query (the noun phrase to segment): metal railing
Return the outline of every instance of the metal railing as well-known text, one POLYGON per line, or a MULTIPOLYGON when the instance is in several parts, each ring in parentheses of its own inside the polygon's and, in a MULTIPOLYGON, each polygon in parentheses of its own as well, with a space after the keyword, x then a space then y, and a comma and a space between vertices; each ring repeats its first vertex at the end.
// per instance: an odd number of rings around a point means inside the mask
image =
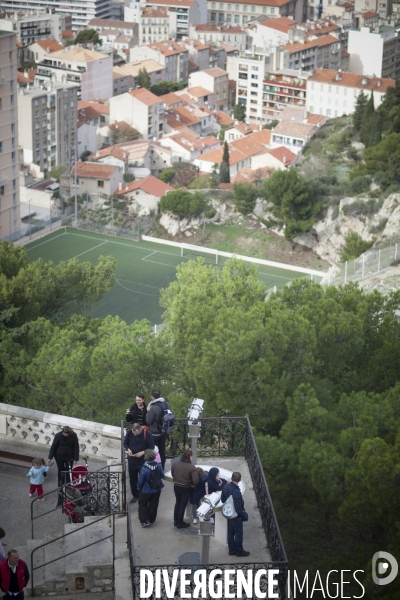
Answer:
MULTIPOLYGON (((219 417, 201 418, 202 430, 201 436, 198 440, 198 456, 217 457, 225 457, 244 456, 248 465, 265 535, 272 560, 263 562, 227 563, 216 563, 200 566, 208 573, 214 569, 244 571, 266 569, 267 573, 260 579, 260 589, 268 594, 268 571, 272 569, 279 569, 279 575, 275 577, 278 582, 278 591, 280 600, 284 600, 286 596, 287 570, 288 566, 286 554, 265 476, 248 416, 243 417, 219 417)), ((193 572, 199 569, 199 565, 185 565, 181 567, 175 564, 135 566, 134 543, 131 525, 128 516, 128 544, 133 596, 136 600, 140 598, 140 572, 142 568, 154 572, 159 568, 167 569, 171 577, 173 572, 182 568, 193 572)), ((188 426, 186 419, 176 419, 175 431, 170 437, 167 444, 167 456, 171 458, 180 454, 186 449, 190 449, 191 441, 187 436, 188 426)), ((161 582, 161 597, 168 598, 162 581, 161 582)), ((124 431, 121 425, 122 436, 124 431)), ((207 598, 211 598, 208 592, 207 598)))
POLYGON ((115 562, 115 514, 127 514, 124 512, 117 512, 110 515, 104 515, 100 517, 95 521, 85 524, 78 528, 42 544, 33 549, 31 553, 31 581, 30 585, 31 589, 31 596, 35 597, 34 582, 34 577, 35 571, 48 565, 63 559, 75 553, 86 549, 98 543, 103 542, 108 539, 112 538, 113 542, 112 546, 113 550, 113 559, 112 563, 113 573, 113 583, 115 578, 114 564, 115 562), (53 543, 72 535, 77 532, 94 525, 106 518, 112 518, 112 532, 111 534, 93 542, 85 545, 79 548, 36 566, 33 566, 35 552, 40 549, 48 546, 53 543))

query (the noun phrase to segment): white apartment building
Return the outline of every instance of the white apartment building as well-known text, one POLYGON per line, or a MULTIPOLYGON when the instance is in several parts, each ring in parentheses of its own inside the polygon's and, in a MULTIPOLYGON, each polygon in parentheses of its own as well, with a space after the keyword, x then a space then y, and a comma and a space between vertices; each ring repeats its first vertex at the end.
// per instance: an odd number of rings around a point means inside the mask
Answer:
POLYGON ((348 44, 348 52, 350 53, 349 66, 350 72, 371 76, 398 79, 400 76, 400 39, 399 32, 394 28, 381 27, 378 31, 373 31, 368 27, 362 27, 359 29, 349 31, 348 44))
POLYGON ((340 40, 332 34, 328 34, 319 37, 315 36, 308 38, 299 39, 295 42, 289 43, 281 47, 284 52, 284 65, 272 66, 273 71, 279 68, 300 69, 310 71, 317 68, 338 69, 341 67, 341 47, 340 40))
POLYGON ((317 69, 312 76, 308 78, 307 82, 306 103, 307 111, 311 113, 316 113, 330 117, 339 117, 346 114, 353 114, 358 96, 362 90, 368 97, 373 92, 374 98, 374 104, 376 109, 382 102, 389 86, 394 86, 396 81, 389 79, 384 79, 377 77, 369 77, 357 74, 331 70, 317 69))
POLYGON ((202 41, 204 43, 208 41, 219 42, 225 42, 230 44, 238 50, 242 51, 246 50, 246 41, 247 35, 245 30, 241 26, 232 24, 224 24, 211 23, 207 24, 203 24, 191 25, 189 33, 190 38, 202 41))
POLYGON ((112 56, 76 46, 71 46, 61 51, 49 53, 44 57, 43 62, 39 63, 36 77, 40 83, 47 83, 53 79, 60 82, 70 82, 78 84, 78 99, 87 101, 98 99, 106 100, 113 95, 112 56))
POLYGON ((285 17, 277 17, 261 22, 255 23, 255 27, 249 28, 248 34, 252 39, 252 46, 267 49, 271 46, 275 46, 288 43, 292 41, 301 34, 297 28, 297 23, 293 18, 285 17))
POLYGON ((159 42, 171 39, 170 27, 168 7, 145 6, 140 10, 139 19, 139 43, 142 44, 159 42))
POLYGON ((228 98, 229 94, 228 81, 228 73, 224 70, 216 67, 192 73, 189 78, 189 87, 201 87, 208 90, 214 94, 214 106, 209 108, 216 110, 228 111, 228 98))
POLYGON ((191 35, 190 39, 180 41, 180 45, 188 51, 189 56, 189 60, 198 66, 199 70, 202 70, 210 67, 210 45, 203 43, 197 39, 193 39, 191 35))
POLYGON ((20 237, 21 224, 20 219, 19 176, 18 128, 17 93, 17 56, 16 37, 15 33, 0 31, 0 239, 14 240, 20 237))
POLYGON ((158 97, 145 88, 141 88, 115 97, 110 98, 110 123, 119 122, 123 116, 124 121, 136 129, 144 139, 148 139, 159 138, 163 136, 164 128, 164 102, 158 97))
POLYGON ((88 27, 89 21, 95 17, 105 19, 112 17, 111 10, 112 0, 69 0, 68 4, 64 3, 60 0, 0 0, 0 9, 9 12, 34 11, 47 9, 68 18, 71 17, 72 30, 77 31, 88 27))
POLYGON ((304 0, 241 0, 237 3, 230 0, 207 0, 208 17, 208 21, 215 23, 231 23, 244 25, 250 21, 262 17, 268 18, 273 18, 281 16, 292 17, 300 23, 303 19, 303 10, 304 0))
POLYGON ((393 0, 385 0, 383 3, 382 0, 355 0, 355 4, 354 6, 355 12, 362 12, 371 11, 379 14, 380 18, 384 18, 392 14, 393 6, 393 0))
POLYGON ((70 154, 71 148, 75 146, 77 138, 77 84, 53 82, 52 84, 20 88, 18 96, 18 113, 19 121, 24 124, 19 130, 19 143, 22 161, 27 165, 35 164, 39 166, 41 171, 50 171, 52 167, 70 163, 71 158, 70 154))
POLYGON ((169 16, 171 23, 171 31, 175 31, 175 35, 170 36, 179 40, 184 36, 188 37, 190 24, 199 23, 207 23, 207 0, 148 0, 148 4, 159 7, 163 6, 169 8, 169 16))
POLYGON ((151 59, 165 67, 165 81, 172 81, 186 82, 188 79, 188 74, 189 52, 180 44, 172 40, 162 42, 152 43, 145 46, 133 47, 130 52, 130 61, 135 62, 151 59))
POLYGON ((0 19, 0 30, 8 31, 12 31, 16 33, 17 39, 23 46, 29 45, 39 40, 44 40, 51 37, 61 42, 61 34, 62 30, 70 29, 71 19, 69 15, 64 15, 56 14, 49 9, 45 9, 28 12, 13 12, 8 16, 0 19))
POLYGON ((265 62, 263 56, 259 61, 255 58, 228 57, 227 64, 230 79, 236 80, 236 102, 245 106, 246 112, 246 122, 251 123, 263 123, 267 120, 263 115, 263 83, 265 71, 265 62))
POLYGON ((124 21, 112 19, 106 19, 94 18, 89 22, 88 27, 94 29, 100 33, 105 30, 111 29, 115 29, 124 34, 128 36, 137 35, 137 22, 135 21, 124 20, 124 21))

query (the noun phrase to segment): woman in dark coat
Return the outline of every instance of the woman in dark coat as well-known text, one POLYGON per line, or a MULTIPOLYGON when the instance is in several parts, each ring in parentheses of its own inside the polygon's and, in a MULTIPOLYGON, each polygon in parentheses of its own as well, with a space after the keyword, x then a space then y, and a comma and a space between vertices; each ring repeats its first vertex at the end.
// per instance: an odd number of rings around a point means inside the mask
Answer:
POLYGON ((219 477, 219 469, 214 467, 210 469, 208 476, 208 493, 210 494, 214 492, 218 492, 222 490, 223 484, 224 486, 227 482, 228 481, 219 477))
POLYGON ((206 484, 208 477, 205 471, 201 467, 196 467, 197 472, 199 476, 199 482, 196 486, 192 488, 190 496, 190 502, 192 505, 193 525, 198 523, 197 510, 200 505, 202 499, 206 494, 206 484))
POLYGON ((48 463, 54 456, 58 469, 58 481, 60 486, 64 483, 62 473, 66 471, 67 472, 65 482, 66 484, 70 482, 69 468, 76 464, 79 459, 79 444, 77 435, 71 428, 66 426, 60 432, 56 434, 49 452, 48 463))

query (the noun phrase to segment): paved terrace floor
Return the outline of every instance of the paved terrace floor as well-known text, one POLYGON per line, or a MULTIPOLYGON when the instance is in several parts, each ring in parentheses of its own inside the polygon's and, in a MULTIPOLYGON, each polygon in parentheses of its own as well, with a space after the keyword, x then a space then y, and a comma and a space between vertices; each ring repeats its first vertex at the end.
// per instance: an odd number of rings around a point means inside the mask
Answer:
MULTIPOLYGON (((178 557, 186 552, 201 552, 201 538, 198 532, 200 526, 192 525, 188 529, 178 530, 173 526, 173 511, 175 500, 172 483, 166 482, 161 495, 157 519, 151 527, 141 529, 138 517, 137 504, 129 505, 131 513, 134 539, 135 564, 139 566, 152 565, 178 564, 178 557)), ((0 525, 6 532, 5 540, 8 549, 15 547, 21 551, 21 559, 30 560, 24 555, 23 548, 31 537, 29 482, 24 468, 14 467, 0 463, 0 525)), ((227 545, 215 538, 211 538, 210 547, 210 563, 231 564, 249 562, 263 563, 271 560, 265 537, 247 464, 243 457, 233 459, 199 459, 199 463, 222 467, 232 471, 240 471, 246 487, 244 496, 245 508, 249 515, 249 521, 244 524, 244 548, 250 552, 250 556, 245 559, 228 555, 227 545)), ((35 521, 35 539, 44 539, 45 533, 61 531, 67 519, 59 510, 35 521)), ((33 446, 21 444, 0 443, 0 449, 21 454, 47 457, 33 446)), ((35 501, 35 514, 41 514, 56 506, 57 497, 55 492, 47 497, 46 502, 35 501)), ((56 464, 52 466, 44 484, 45 493, 56 488, 57 480, 56 464)), ((104 462, 89 461, 89 470, 95 470, 105 466, 104 462)), ((127 501, 131 498, 128 479, 127 486, 127 501)), ((97 594, 91 594, 92 600, 97 600, 97 594)), ((170 469, 170 461, 167 460, 166 469, 170 469)), ((191 516, 184 519, 189 522, 193 521, 191 516)), ((224 520, 222 527, 227 528, 224 520)), ((65 600, 70 597, 61 596, 65 600)))

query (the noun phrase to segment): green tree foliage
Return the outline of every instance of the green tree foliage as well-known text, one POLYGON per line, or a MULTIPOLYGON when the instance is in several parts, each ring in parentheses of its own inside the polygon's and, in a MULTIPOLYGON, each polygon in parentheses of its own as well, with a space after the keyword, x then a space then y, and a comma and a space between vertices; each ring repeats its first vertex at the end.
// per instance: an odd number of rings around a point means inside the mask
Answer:
POLYGON ((229 149, 227 141, 225 141, 224 144, 224 148, 222 162, 219 169, 220 183, 230 183, 230 172, 229 153, 229 149))
POLYGON ((304 178, 299 175, 296 169, 283 170, 275 171, 269 179, 264 182, 263 187, 263 194, 265 198, 272 206, 272 211, 278 223, 285 226, 285 236, 287 240, 293 240, 293 238, 305 232, 310 230, 314 223, 314 216, 319 208, 319 204, 315 200, 312 188, 304 178))
POLYGON ((362 89, 357 98, 355 109, 353 115, 353 123, 354 129, 358 132, 360 132, 363 120, 364 114, 368 100, 367 96, 362 89))
POLYGON ((92 29, 84 29, 78 33, 76 37, 72 42, 74 44, 87 44, 102 45, 102 41, 99 36, 99 34, 96 30, 92 29))
POLYGON ((157 96, 161 96, 171 92, 174 92, 186 88, 186 82, 164 81, 155 84, 150 87, 150 91, 157 96))
POLYGON ((275 119, 270 122, 265 124, 264 124, 262 128, 265 129, 271 130, 274 129, 279 122, 280 121, 275 119))
POLYGON ((208 205, 206 197, 200 192, 191 193, 187 191, 177 189, 179 190, 172 191, 161 197, 159 206, 161 212, 171 212, 176 215, 181 219, 187 217, 198 216, 206 209, 208 205))
POLYGON ((172 169, 164 169, 159 176, 159 179, 164 182, 166 183, 170 183, 174 177, 175 175, 175 171, 172 169))
POLYGON ((257 190, 253 184, 244 182, 244 183, 237 182, 233 184, 234 194, 233 201, 238 211, 245 215, 252 213, 255 207, 256 201, 259 194, 257 190))
POLYGON ((139 70, 137 80, 137 84, 139 87, 149 89, 150 87, 151 81, 150 76, 147 71, 145 67, 144 67, 140 69, 139 70))
POLYGON ((234 119, 243 122, 245 118, 245 107, 243 104, 239 103, 234 106, 233 111, 233 115, 234 119))
POLYGON ((340 251, 340 258, 342 262, 344 262, 356 258, 371 248, 375 240, 369 241, 364 240, 359 234, 354 231, 350 231, 347 235, 345 239, 345 243, 342 247, 340 251))
POLYGON ((60 177, 67 171, 68 171, 68 166, 62 165, 64 166, 53 167, 50 172, 50 177, 57 180, 58 182, 60 181, 60 177))
POLYGON ((0 242, 0 312, 12 308, 17 309, 8 326, 14 327, 41 317, 63 321, 69 318, 72 314, 82 311, 103 296, 114 284, 116 263, 111 257, 100 257, 96 267, 89 262, 79 263, 77 259, 56 266, 51 261, 46 263, 41 260, 29 263, 24 249, 16 248, 7 242, 0 242))
POLYGON ((386 136, 380 143, 373 147, 367 148, 364 153, 365 167, 366 173, 373 175, 378 179, 382 187, 386 188, 393 184, 400 182, 400 134, 395 132, 386 136))
POLYGON ((198 168, 194 164, 185 162, 178 163, 173 163, 173 170, 175 171, 175 175, 171 181, 171 185, 182 187, 187 187, 193 179, 194 177, 198 175, 198 168))

